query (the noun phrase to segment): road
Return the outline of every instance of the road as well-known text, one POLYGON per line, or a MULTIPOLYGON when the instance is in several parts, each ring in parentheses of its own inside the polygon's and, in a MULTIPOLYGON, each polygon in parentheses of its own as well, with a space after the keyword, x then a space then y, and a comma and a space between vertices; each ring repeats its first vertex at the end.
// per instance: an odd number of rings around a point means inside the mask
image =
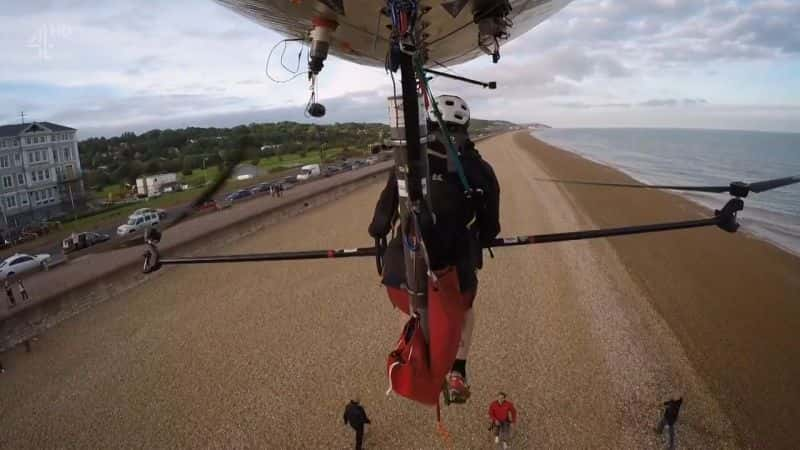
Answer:
MULTIPOLYGON (((43 240, 42 245, 32 247, 16 251, 12 248, 4 252, 9 256, 15 253, 36 254, 45 253, 51 255, 52 258, 50 266, 53 267, 69 261, 69 259, 75 259, 92 252, 92 248, 75 251, 65 256, 63 251, 61 241, 49 241, 43 240)), ((124 240, 116 234, 117 227, 124 222, 120 222, 113 225, 107 225, 84 231, 91 231, 106 234, 110 236, 110 240, 116 242, 124 240)), ((168 225, 172 219, 187 207, 188 203, 165 208, 167 217, 163 224, 168 225)), ((269 196, 264 192, 258 192, 252 196, 236 201, 235 204, 246 203, 260 197, 269 196)), ((222 192, 213 197, 220 204, 226 203, 224 199, 231 192, 222 192)), ((350 171, 346 171, 327 178, 340 178, 350 171)), ((297 185, 312 183, 325 178, 318 178, 302 183, 297 183, 297 185)), ((142 208, 149 207, 145 201, 141 203, 142 208)), ((286 173, 283 176, 275 179, 281 179, 286 177, 286 173)), ((198 196, 201 191, 197 190, 198 196)), ((126 237, 125 239, 131 239, 131 237, 126 237)), ((44 239, 48 238, 46 235, 44 239)))
MULTIPOLYGON (((341 413, 348 399, 359 395, 373 423, 367 432, 366 448, 410 449, 446 447, 434 427, 435 411, 386 394, 385 362, 404 322, 401 314, 392 309, 379 283, 372 259, 181 267, 165 270, 144 284, 53 329, 41 337, 30 355, 19 350, 2 356, 9 370, 0 381, 0 448, 298 448, 343 449, 352 446, 352 432, 341 424, 341 413)), ((482 273, 476 308, 477 321, 468 369, 473 395, 468 405, 444 408, 443 416, 456 448, 491 448, 485 411, 499 389, 507 392, 521 414, 515 437, 516 448, 657 448, 664 444, 653 432, 660 400, 672 394, 676 382, 692 403, 681 416, 689 425, 678 433, 683 445, 694 448, 733 448, 727 420, 683 355, 674 337, 659 319, 606 242, 600 241, 499 250, 482 273), (641 299, 639 307, 630 308, 631 299, 641 299)), ((501 179, 503 235, 555 232, 587 225, 555 185, 534 185, 530 177, 544 175, 529 154, 504 135, 480 144, 501 179)), ((378 183, 212 252, 273 251, 367 245, 366 227, 382 183, 378 183)))

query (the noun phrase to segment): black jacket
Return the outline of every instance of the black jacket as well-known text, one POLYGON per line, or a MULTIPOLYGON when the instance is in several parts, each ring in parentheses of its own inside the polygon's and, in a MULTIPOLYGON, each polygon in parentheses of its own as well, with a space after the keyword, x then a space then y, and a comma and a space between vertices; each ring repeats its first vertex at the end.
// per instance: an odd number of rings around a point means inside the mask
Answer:
POLYGON ((351 401, 346 407, 343 417, 345 425, 349 424, 355 428, 361 427, 365 424, 371 423, 367 416, 364 408, 357 402, 351 401))
MULTIPOLYGON (((448 172, 446 159, 429 156, 429 194, 436 221, 431 234, 432 239, 425 239, 432 268, 436 270, 449 266, 455 266, 458 270, 462 291, 473 290, 477 284, 475 269, 482 267, 482 248, 488 246, 500 231, 499 214, 499 202, 500 190, 498 181, 491 166, 481 156, 471 141, 466 141, 460 153, 460 160, 469 185, 473 192, 468 197, 457 173, 448 172)), ((369 227, 369 234, 376 238, 387 236, 397 218, 399 199, 395 174, 391 173, 377 203, 372 222, 369 227)), ((390 242, 384 261, 384 283, 391 286, 399 286, 404 281, 405 273, 402 255, 402 242, 399 237, 390 242)), ((447 154, 442 147, 438 153, 447 154)))

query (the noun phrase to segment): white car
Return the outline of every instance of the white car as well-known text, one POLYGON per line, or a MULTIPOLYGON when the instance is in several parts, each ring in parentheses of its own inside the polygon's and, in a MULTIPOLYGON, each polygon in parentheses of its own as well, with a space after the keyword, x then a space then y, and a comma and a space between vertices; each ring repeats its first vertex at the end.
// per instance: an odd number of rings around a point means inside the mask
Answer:
POLYGON ((133 212, 131 215, 141 215, 149 213, 154 213, 158 214, 159 218, 164 219, 167 215, 167 214, 166 210, 162 209, 144 208, 140 208, 133 212))
POLYGON ((124 236, 142 231, 148 228, 156 228, 160 223, 159 215, 155 212, 148 212, 143 214, 134 214, 130 216, 128 222, 122 225, 117 228, 117 235, 124 236))
POLYGON ((51 256, 47 254, 27 255, 29 254, 16 254, 9 257, 0 264, 0 279, 5 279, 15 275, 40 269, 47 269, 51 256))

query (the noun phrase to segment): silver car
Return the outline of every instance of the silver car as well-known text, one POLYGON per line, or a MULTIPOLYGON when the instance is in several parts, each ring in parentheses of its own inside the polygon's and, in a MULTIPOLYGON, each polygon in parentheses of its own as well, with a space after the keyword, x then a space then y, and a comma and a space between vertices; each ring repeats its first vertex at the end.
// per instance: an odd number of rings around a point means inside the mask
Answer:
POLYGON ((5 279, 13 276, 17 274, 48 268, 48 264, 51 258, 50 254, 39 254, 35 255, 21 254, 16 254, 9 257, 0 264, 0 279, 5 279))

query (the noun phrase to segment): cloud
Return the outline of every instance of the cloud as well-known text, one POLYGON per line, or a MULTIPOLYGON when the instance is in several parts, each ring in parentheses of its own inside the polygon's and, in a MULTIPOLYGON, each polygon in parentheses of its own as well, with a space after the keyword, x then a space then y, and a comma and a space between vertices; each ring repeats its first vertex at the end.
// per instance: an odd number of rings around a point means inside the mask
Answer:
POLYGON ((651 107, 677 107, 682 106, 687 107, 708 104, 707 100, 701 98, 693 99, 688 98, 682 99, 675 99, 671 98, 669 99, 652 99, 639 103, 638 106, 651 107))
MULTIPOLYGON (((800 2, 788 0, 725 1, 711 0, 576 0, 547 21, 503 47, 500 64, 492 65, 487 55, 452 69, 460 75, 498 83, 498 89, 491 91, 440 78, 434 79, 434 92, 460 94, 468 100, 477 117, 507 118, 526 122, 550 120, 568 126, 571 113, 575 123, 602 125, 682 123, 690 112, 697 125, 718 125, 720 115, 752 116, 766 127, 800 129, 793 106, 800 103, 800 2), (721 105, 750 105, 732 112, 721 105)), ((285 84, 271 83, 263 73, 267 54, 280 36, 211 1, 177 0, 162 3, 155 9, 149 0, 98 3, 87 0, 7 2, 0 10, 0 45, 7 70, 0 70, 0 117, 15 121, 21 109, 32 117, 74 124, 86 132, 193 124, 227 124, 284 118, 303 119, 302 111, 309 94, 305 75, 285 84)), ((385 99, 392 91, 391 82, 381 69, 362 67, 330 57, 319 81, 320 98, 328 108, 327 120, 385 121, 385 99)), ((274 60, 269 73, 284 78, 280 63, 274 60)), ((289 48, 286 60, 296 59, 296 49, 289 48)))
POLYGON ((313 119, 305 115, 305 103, 272 108, 252 108, 243 110, 231 107, 238 104, 240 99, 234 97, 217 99, 196 95, 147 96, 108 102, 90 110, 84 109, 62 111, 56 115, 54 121, 61 121, 74 124, 82 137, 105 135, 109 136, 118 135, 126 131, 142 132, 153 129, 182 128, 191 126, 220 127, 228 127, 255 122, 266 122, 289 121, 322 123, 349 122, 379 122, 384 123, 388 121, 386 102, 386 97, 378 95, 371 91, 363 91, 327 99, 324 103, 327 113, 323 119, 313 119), (113 112, 121 109, 134 109, 137 113, 132 116, 135 120, 118 119, 102 121, 103 126, 96 126, 98 117, 113 117, 113 112), (160 112, 154 115, 157 106, 160 112))

